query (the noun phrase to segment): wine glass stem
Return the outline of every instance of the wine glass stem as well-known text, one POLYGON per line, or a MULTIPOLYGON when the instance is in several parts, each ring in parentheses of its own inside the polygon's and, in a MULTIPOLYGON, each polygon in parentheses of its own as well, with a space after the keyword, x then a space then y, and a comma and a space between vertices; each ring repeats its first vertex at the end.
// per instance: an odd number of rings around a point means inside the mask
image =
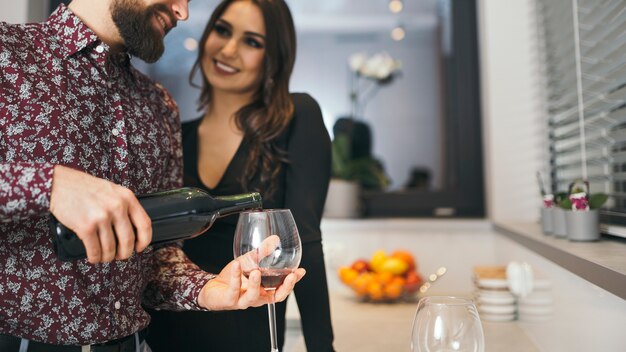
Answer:
POLYGON ((271 347, 271 352, 279 352, 277 345, 276 317, 275 308, 275 289, 267 289, 268 297, 269 300, 268 305, 268 314, 270 331, 271 347))

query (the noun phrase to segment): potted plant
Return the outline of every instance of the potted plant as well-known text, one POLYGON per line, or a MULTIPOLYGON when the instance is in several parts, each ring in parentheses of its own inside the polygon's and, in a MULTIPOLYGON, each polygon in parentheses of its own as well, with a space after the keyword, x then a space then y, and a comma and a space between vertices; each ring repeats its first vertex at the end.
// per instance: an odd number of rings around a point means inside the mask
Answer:
POLYGON ((350 56, 348 63, 350 72, 350 91, 349 95, 352 111, 350 116, 338 119, 333 128, 334 138, 332 144, 332 176, 324 211, 324 216, 349 218, 361 216, 360 189, 374 190, 384 190, 390 182, 381 163, 371 155, 371 134, 369 126, 363 121, 356 118, 362 116, 365 104, 370 101, 379 86, 389 84, 400 71, 401 65, 400 61, 393 59, 388 53, 382 52, 371 56, 364 53, 356 53, 350 56))
POLYGON ((567 237, 567 232, 565 210, 561 206, 562 202, 567 198, 568 192, 558 192, 554 194, 554 202, 557 206, 553 207, 552 215, 553 217, 552 223, 553 227, 553 231, 552 232, 555 237, 560 237, 564 238, 567 237))
POLYGON ((332 176, 324 212, 325 216, 330 217, 353 218, 361 215, 361 206, 360 193, 361 189, 374 190, 384 190, 390 182, 380 162, 371 155, 368 128, 364 123, 351 120, 339 119, 334 128, 335 136, 332 143, 332 176), (349 127, 341 128, 342 123, 347 123, 349 127))
POLYGON ((572 241, 593 241, 599 239, 600 235, 599 220, 599 210, 607 200, 608 196, 603 193, 599 193, 591 194, 588 181, 578 180, 571 183, 569 187, 569 196, 559 203, 560 207, 565 210, 566 216, 567 238, 572 241), (582 184, 584 188, 576 187, 582 184))

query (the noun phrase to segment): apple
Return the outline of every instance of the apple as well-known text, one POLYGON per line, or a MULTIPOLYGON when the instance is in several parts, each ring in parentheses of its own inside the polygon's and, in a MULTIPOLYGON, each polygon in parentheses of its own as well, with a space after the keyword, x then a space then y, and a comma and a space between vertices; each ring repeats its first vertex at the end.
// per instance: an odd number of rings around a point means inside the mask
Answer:
POLYGON ((413 271, 409 271, 406 275, 406 282, 405 280, 404 288, 407 293, 416 293, 422 283, 423 279, 422 278, 417 272, 413 271))
POLYGON ((352 263, 351 268, 355 270, 360 273, 366 272, 370 271, 370 266, 368 262, 366 260, 362 259, 358 259, 352 263))

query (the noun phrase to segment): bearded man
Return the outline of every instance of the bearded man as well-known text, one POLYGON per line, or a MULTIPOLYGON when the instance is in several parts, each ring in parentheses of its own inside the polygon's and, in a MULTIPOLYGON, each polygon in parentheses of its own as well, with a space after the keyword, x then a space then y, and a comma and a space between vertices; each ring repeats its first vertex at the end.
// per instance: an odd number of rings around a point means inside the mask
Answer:
MULTIPOLYGON (((254 271, 246 282, 235 260, 218 275, 206 273, 190 262, 176 244, 156 249, 149 246, 152 234, 150 220, 134 195, 181 187, 182 181, 181 139, 178 109, 167 91, 133 68, 131 58, 138 57, 148 62, 156 61, 163 52, 163 38, 177 23, 188 18, 188 0, 73 0, 69 6, 61 5, 44 23, 19 25, 0 22, 0 351, 145 351, 149 349, 142 340, 150 318, 141 305, 157 309, 194 310, 242 309, 267 303, 267 299, 260 287, 260 272, 254 271), (55 257, 49 228, 50 214, 75 232, 85 245, 88 259, 62 263, 55 257)), ((276 293, 277 300, 284 300, 304 273, 301 269, 289 277, 276 293)))

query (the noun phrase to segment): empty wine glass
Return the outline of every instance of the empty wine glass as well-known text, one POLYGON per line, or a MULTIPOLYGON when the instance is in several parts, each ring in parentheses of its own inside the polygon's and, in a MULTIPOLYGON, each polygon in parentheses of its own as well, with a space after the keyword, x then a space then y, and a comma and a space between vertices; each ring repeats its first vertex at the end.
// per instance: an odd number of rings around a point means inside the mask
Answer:
POLYGON ((268 309, 270 332, 271 352, 278 352, 275 313, 275 291, 283 282, 287 275, 297 269, 300 263, 302 252, 300 239, 296 225, 290 210, 286 209, 271 209, 267 210, 244 212, 240 214, 236 229, 233 247, 235 258, 240 262, 243 273, 247 277, 252 270, 259 270, 262 276, 261 285, 269 295, 268 309))
POLYGON ((412 332, 411 349, 414 352, 484 352, 484 336, 482 327, 476 307, 471 300, 454 297, 432 296, 420 299, 414 319, 412 332))

